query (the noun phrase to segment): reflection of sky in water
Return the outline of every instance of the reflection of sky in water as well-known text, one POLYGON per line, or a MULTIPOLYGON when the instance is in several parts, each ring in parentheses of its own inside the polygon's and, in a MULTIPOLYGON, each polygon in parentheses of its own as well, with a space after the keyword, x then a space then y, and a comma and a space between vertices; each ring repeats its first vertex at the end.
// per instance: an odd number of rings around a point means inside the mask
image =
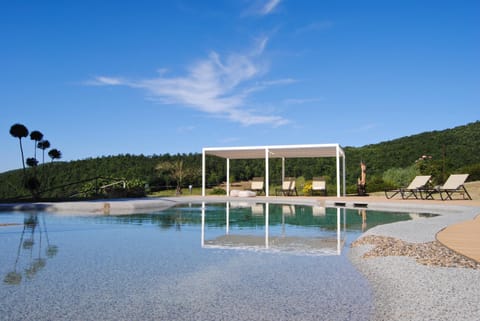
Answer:
MULTIPOLYGON (((188 319, 209 320, 289 320, 293 319, 312 320, 324 319, 333 320, 369 320, 371 294, 367 283, 350 264, 344 255, 320 257, 219 249, 201 249, 201 211, 198 205, 171 208, 161 213, 120 216, 79 217, 40 213, 0 213, 0 319, 11 320, 116 320, 120 319, 165 320, 184 320, 188 319)), ((325 213, 314 217, 311 207, 294 206, 294 212, 285 217, 282 206, 270 204, 269 219, 269 236, 301 236, 314 237, 336 235, 336 209, 327 209, 325 213)), ((248 208, 230 208, 230 234, 265 235, 265 219, 263 215, 248 208)), ((225 235, 225 205, 209 204, 205 216, 205 239, 225 235)), ((363 221, 356 211, 346 211, 347 224, 342 223, 342 233, 360 233, 363 221)), ((377 224, 377 213, 367 212, 367 227, 377 224)), ((396 219, 407 219, 408 215, 400 214, 396 219)))

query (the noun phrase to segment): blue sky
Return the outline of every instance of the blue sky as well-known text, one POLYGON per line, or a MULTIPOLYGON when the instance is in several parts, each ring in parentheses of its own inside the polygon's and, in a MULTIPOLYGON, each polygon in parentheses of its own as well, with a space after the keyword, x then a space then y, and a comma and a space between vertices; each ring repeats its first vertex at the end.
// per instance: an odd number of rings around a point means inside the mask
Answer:
MULTIPOLYGON (((361 146, 433 130, 441 130, 480 120, 480 1, 437 0, 321 1, 266 0, 152 1, 23 1, 1 2, 0 25, 0 141, 3 148, 0 172, 21 167, 18 143, 9 133, 10 125, 21 122, 30 130, 40 130, 56 149, 61 150, 64 161, 119 154, 153 154, 201 152, 202 147, 258 145, 339 143, 343 146, 361 146)), ((28 138, 24 142, 26 157, 33 157, 33 142, 28 138)))

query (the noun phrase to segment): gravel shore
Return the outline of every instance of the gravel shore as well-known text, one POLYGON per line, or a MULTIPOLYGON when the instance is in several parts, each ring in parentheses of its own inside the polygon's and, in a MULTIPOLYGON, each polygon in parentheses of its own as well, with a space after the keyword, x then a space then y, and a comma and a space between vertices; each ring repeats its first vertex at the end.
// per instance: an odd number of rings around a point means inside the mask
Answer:
POLYGON ((477 207, 463 207, 452 211, 447 208, 438 211, 440 215, 434 218, 420 219, 378 226, 367 231, 352 247, 349 252, 349 259, 369 281, 373 290, 375 304, 373 320, 452 320, 475 321, 480 320, 480 306, 479 302, 480 292, 480 269, 477 263, 451 251, 435 241, 435 234, 448 225, 474 218, 480 211, 477 207))

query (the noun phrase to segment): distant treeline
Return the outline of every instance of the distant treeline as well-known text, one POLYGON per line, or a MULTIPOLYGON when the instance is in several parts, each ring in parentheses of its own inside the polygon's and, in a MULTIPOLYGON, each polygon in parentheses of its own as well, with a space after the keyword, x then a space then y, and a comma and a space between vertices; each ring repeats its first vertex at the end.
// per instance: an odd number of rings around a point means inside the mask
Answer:
MULTIPOLYGON (((361 147, 345 147, 347 182, 350 190, 354 190, 360 173, 359 162, 364 161, 367 165, 367 184, 369 191, 380 190, 388 185, 384 178, 385 172, 394 169, 403 169, 417 166, 420 159, 428 162, 428 167, 423 167, 441 184, 450 173, 470 173, 470 180, 480 180, 480 120, 466 125, 440 131, 428 132, 361 147)), ((171 175, 156 170, 157 164, 182 160, 185 167, 198 168, 197 175, 185 179, 182 183, 184 187, 191 185, 197 187, 201 186, 201 176, 200 172, 202 155, 198 153, 172 155, 168 154, 147 156, 130 154, 92 158, 74 161, 49 163, 37 166, 37 172, 44 177, 42 189, 42 197, 55 197, 58 193, 58 186, 84 181, 97 177, 135 181, 135 185, 146 185, 151 191, 175 187, 176 183, 171 175)), ((299 159, 286 159, 285 176, 300 177, 309 180, 316 176, 324 176, 330 184, 335 184, 335 158, 303 158, 299 159)), ((230 177, 232 181, 244 181, 256 176, 264 176, 264 159, 258 160, 230 160, 230 177)), ((9 199, 21 195, 29 195, 22 186, 22 169, 0 173, 0 199, 9 199)), ((217 186, 226 180, 226 163, 224 159, 208 156, 207 161, 207 186, 217 186)), ((270 159, 270 179, 273 184, 281 184, 281 159, 270 159)), ((74 184, 63 188, 62 195, 72 194, 79 191, 79 186, 74 184)))

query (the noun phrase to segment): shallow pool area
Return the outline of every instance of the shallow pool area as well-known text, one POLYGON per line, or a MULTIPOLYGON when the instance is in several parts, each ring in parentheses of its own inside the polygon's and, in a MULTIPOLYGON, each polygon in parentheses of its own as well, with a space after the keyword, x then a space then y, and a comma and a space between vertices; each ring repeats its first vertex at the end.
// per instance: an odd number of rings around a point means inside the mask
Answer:
POLYGON ((421 214, 380 212, 363 209, 328 208, 300 205, 239 202, 222 203, 199 203, 181 204, 161 211, 131 215, 63 215, 45 212, 0 212, 0 319, 5 320, 273 320, 369 320, 372 312, 372 296, 369 284, 351 264, 345 254, 350 244, 364 231, 376 225, 428 216, 421 214))

